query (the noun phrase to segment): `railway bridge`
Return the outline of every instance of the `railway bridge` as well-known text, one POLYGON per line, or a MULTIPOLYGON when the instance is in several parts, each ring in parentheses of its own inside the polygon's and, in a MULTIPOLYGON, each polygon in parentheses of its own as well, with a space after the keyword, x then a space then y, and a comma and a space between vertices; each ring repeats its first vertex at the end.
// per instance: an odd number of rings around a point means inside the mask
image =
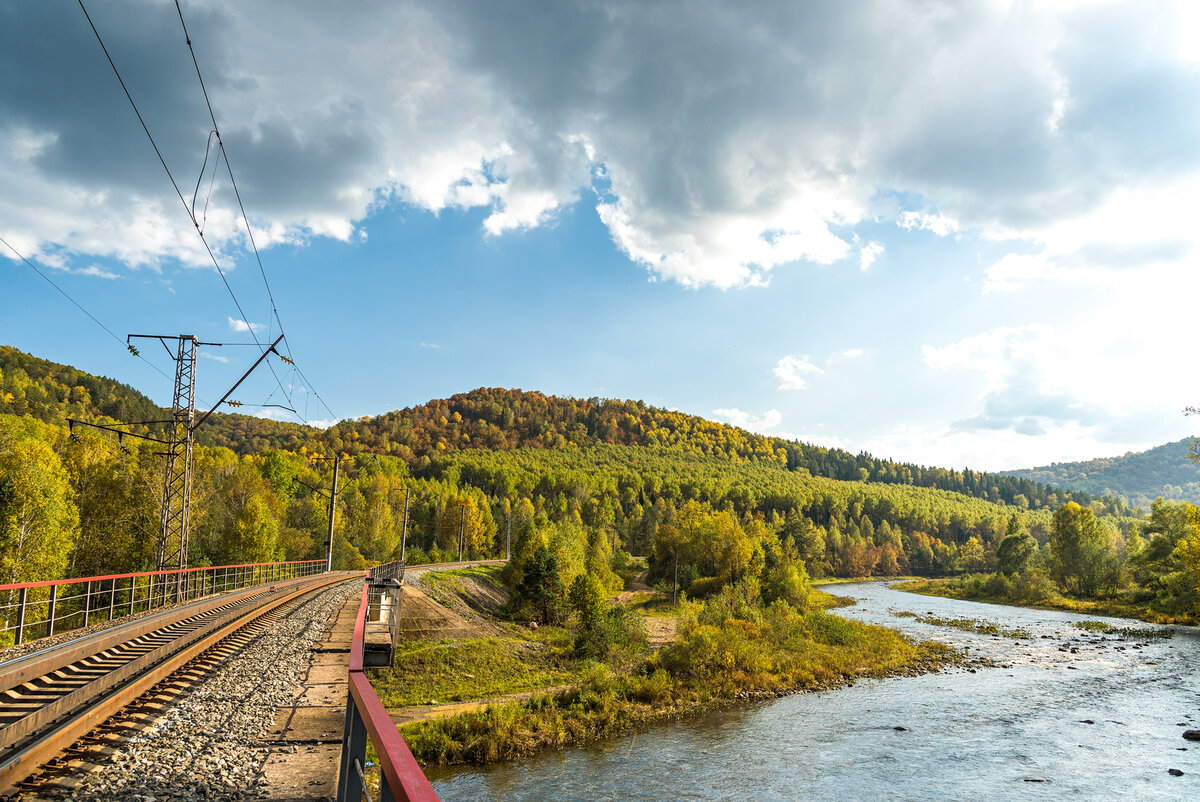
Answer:
MULTIPOLYGON (((7 585, 0 585, 0 644, 11 644, 0 650, 0 799, 81 799, 136 798, 156 800, 210 798, 433 800, 437 798, 364 673, 367 667, 391 664, 399 631, 405 569, 397 562, 362 572, 328 572, 324 560, 224 566, 7 585), (367 761, 367 744, 374 748, 374 760, 367 761)), ((447 569, 476 563, 448 563, 421 568, 447 569)))

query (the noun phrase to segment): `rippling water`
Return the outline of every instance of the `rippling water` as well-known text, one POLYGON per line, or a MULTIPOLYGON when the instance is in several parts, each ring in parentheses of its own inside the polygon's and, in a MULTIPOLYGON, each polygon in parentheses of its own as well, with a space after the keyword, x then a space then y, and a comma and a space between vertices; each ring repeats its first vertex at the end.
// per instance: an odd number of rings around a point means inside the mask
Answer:
POLYGON ((1071 625, 1079 619, 1099 620, 1127 627, 1143 627, 1135 622, 917 596, 893 590, 880 582, 836 586, 836 592, 858 599, 857 606, 837 611, 848 617, 891 626, 918 637, 946 642, 999 662, 1003 667, 856 683, 852 688, 785 698, 691 718, 592 746, 486 768, 461 768, 430 772, 441 799, 815 799, 1073 799, 1200 800, 1200 743, 1182 739, 1184 728, 1200 729, 1200 636, 1194 628, 1178 627, 1173 639, 1148 641, 1090 634, 1071 625), (985 636, 896 616, 901 611, 985 620, 1006 629, 1026 629, 1031 637, 1014 640, 985 636), (1171 767, 1185 772, 1181 777, 1168 775, 1171 767))

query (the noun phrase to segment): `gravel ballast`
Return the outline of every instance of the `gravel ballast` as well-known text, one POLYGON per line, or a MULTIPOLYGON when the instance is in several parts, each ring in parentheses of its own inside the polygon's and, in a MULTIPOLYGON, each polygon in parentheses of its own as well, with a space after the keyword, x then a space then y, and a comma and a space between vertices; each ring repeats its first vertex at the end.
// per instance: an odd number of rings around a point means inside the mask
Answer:
POLYGON ((145 731, 119 746, 104 769, 85 775, 68 798, 88 802, 95 800, 136 800, 140 802, 163 802, 167 800, 240 800, 256 798, 264 784, 263 767, 269 752, 258 740, 273 724, 277 708, 292 702, 309 664, 310 648, 321 639, 340 604, 361 591, 361 580, 332 587, 280 615, 145 731))

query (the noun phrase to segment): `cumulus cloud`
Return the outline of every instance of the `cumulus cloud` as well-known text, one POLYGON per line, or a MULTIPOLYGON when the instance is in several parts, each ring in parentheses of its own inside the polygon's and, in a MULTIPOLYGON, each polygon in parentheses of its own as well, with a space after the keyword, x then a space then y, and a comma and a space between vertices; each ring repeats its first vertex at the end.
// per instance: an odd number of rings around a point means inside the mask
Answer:
POLYGON ((789 390, 802 390, 808 388, 810 377, 823 375, 825 371, 814 363, 808 355, 797 356, 787 355, 779 359, 773 371, 778 383, 778 389, 789 390))
POLYGON ((884 246, 876 242, 870 242, 860 248, 859 258, 860 262, 860 269, 864 271, 869 269, 874 263, 878 256, 884 252, 884 246))
POLYGON ((763 433, 770 432, 782 422, 782 415, 776 408, 769 409, 760 416, 756 416, 748 412, 735 408, 716 409, 711 412, 717 420, 723 420, 735 426, 751 431, 763 433))
POLYGON ((1179 409, 1197 392, 1197 381, 1172 368, 1170 353, 1152 355, 1130 347, 1126 333, 1118 326, 1104 328, 1098 319, 1091 320, 1098 325, 1061 328, 1043 324, 995 328, 940 347, 924 346, 924 363, 939 371, 968 371, 979 377, 974 410, 950 423, 942 434, 978 434, 990 432, 1024 435, 1023 443, 1042 437, 1046 444, 1073 443, 1098 455, 1108 450, 1103 444, 1111 444, 1112 453, 1153 443, 1157 437, 1169 437, 1179 421, 1179 409))
POLYGON ((1196 248, 1200 243, 1191 233, 1194 228, 1190 213, 1200 202, 1200 175, 1183 175, 1156 182, 1151 186, 1125 187, 1115 190, 1098 206, 1074 218, 1051 222, 1026 231, 1025 236, 1037 249, 1033 252, 1008 253, 986 268, 984 285, 985 291, 1011 291, 1047 281, 1112 286, 1126 282, 1123 272, 1166 266, 1194 269, 1196 248))
POLYGON ((922 230, 929 231, 939 236, 944 237, 957 232, 959 228, 958 221, 939 214, 915 211, 905 211, 900 214, 897 223, 900 227, 909 230, 922 230))
MULTIPOLYGON (((1194 176, 1200 163, 1195 46, 1179 33, 1196 14, 1129 2, 1093 4, 765 2, 748 10, 716 2, 506 4, 426 1, 363 5, 214 2, 184 10, 260 245, 356 238, 371 213, 396 200, 429 210, 482 207, 489 237, 543 225, 566 205, 589 196, 599 167, 606 179, 595 209, 618 247, 655 277, 692 286, 732 287, 766 283, 773 269, 796 260, 829 265, 855 255, 852 229, 872 215, 880 191, 922 200, 917 209, 900 213, 899 226, 946 236, 966 228, 1054 245, 1067 229, 1127 192, 1149 192, 1171 176, 1194 176)), ((46 3, 21 3, 10 10, 0 35, 0 73, 23 77, 0 87, 0 216, 35 257, 58 249, 150 267, 168 258, 201 266, 208 259, 80 15, 46 3), (36 43, 59 42, 53 53, 36 43)), ((210 126, 173 10, 153 0, 125 0, 94 10, 95 19, 181 186, 195 187, 210 126)), ((218 170, 205 230, 221 257, 246 248, 228 183, 218 170)), ((856 252, 863 268, 879 254, 869 245, 856 252)), ((1078 251, 1055 245, 1056 259, 1078 251)))
POLYGON ((231 331, 238 332, 249 332, 258 333, 263 331, 267 328, 265 324, 257 323, 236 319, 232 317, 228 317, 228 324, 231 331))

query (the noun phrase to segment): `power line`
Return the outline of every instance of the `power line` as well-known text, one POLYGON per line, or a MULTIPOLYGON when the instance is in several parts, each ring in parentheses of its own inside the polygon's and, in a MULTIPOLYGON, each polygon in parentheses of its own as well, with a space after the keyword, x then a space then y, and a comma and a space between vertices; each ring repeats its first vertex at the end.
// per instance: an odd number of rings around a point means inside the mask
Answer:
MULTIPOLYGON (((321 397, 307 378, 298 365, 293 365, 296 371, 304 381, 308 389, 311 393, 321 404, 325 409, 336 421, 338 417, 321 397)), ((286 335, 284 339, 285 345, 287 342, 286 335)))
MULTIPOLYGON (((217 140, 220 153, 225 163, 227 171, 247 233, 271 306, 273 315, 282 335, 285 331, 277 307, 253 233, 228 156, 214 111, 182 12, 179 0, 174 0, 185 39, 206 104, 217 140)), ((308 387, 332 416, 337 417, 320 397, 307 379, 301 374, 308 387)), ((289 357, 293 357, 289 342, 285 336, 284 344, 289 357)), ((300 372, 298 367, 293 365, 296 372, 300 372)), ((285 392, 291 402, 291 397, 285 392)))
POLYGON ((184 18, 179 1, 176 0, 175 4, 185 39, 213 126, 221 154, 225 162, 228 174, 247 230, 248 238, 255 256, 271 304, 272 312, 282 332, 283 327, 254 237, 227 154, 211 102, 184 18))
MULTIPOLYGON (((128 349, 127 343, 123 340, 77 301, 61 287, 19 252, 4 238, 0 236, 0 241, 20 260, 54 288, 83 313, 111 336, 124 348, 128 349)), ((165 378, 170 379, 168 375, 135 350, 129 350, 133 355, 140 359, 165 378)))
MULTIPOLYGON (((77 0, 79 6, 83 12, 95 37, 100 45, 109 63, 136 115, 174 189, 195 229, 237 309, 245 326, 261 352, 264 350, 256 335, 250 322, 217 259, 206 239, 192 210, 179 187, 131 94, 82 0, 77 0)), ((268 367, 282 390, 282 383, 272 365, 268 362, 268 367)), ((217 122, 213 118, 214 130, 217 122)), ((207 93, 205 88, 204 92, 207 103, 207 93)), ((230 167, 226 158, 226 167, 230 167)), ((209 107, 211 117, 211 104, 209 107)), ((218 130, 218 143, 220 139, 218 130)), ((286 389, 283 394, 287 395, 286 389)))
POLYGON ((120 344, 125 347, 124 341, 80 304, 76 300, 20 253, 4 238, 0 236, 0 241, 21 261, 53 287, 77 308, 104 330, 120 344))

